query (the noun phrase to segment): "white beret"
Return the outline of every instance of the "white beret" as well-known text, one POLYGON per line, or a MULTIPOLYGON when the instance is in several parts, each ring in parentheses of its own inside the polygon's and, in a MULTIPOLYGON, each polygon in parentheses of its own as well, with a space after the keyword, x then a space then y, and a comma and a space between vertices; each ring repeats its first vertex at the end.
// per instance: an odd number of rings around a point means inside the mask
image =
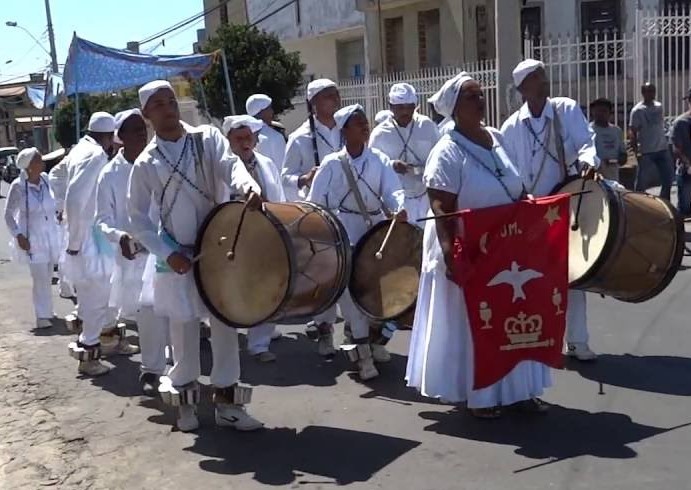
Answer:
POLYGON ((335 112, 333 117, 339 130, 342 130, 345 125, 350 117, 356 112, 364 112, 364 108, 359 104, 354 104, 342 108, 335 112))
POLYGON ((249 115, 239 115, 235 116, 229 116, 225 117, 222 126, 223 132, 226 136, 231 130, 240 128, 247 127, 254 133, 258 132, 263 126, 263 122, 249 115))
POLYGON ((382 110, 378 112, 375 116, 375 122, 376 124, 380 124, 387 120, 393 116, 393 114, 390 110, 386 109, 388 110, 382 110))
POLYGON ((115 131, 115 121, 114 117, 110 114, 106 112, 96 112, 91 115, 88 125, 88 131, 98 132, 103 133, 111 133, 115 131))
POLYGON ((525 78, 535 71, 540 68, 544 68, 544 63, 540 61, 532 59, 526 59, 518 64, 512 72, 514 84, 516 88, 520 87, 525 78))
POLYGON ((22 170, 26 170, 29 166, 31 162, 35 157, 41 155, 38 149, 34 147, 29 147, 31 148, 26 148, 20 151, 16 158, 16 165, 18 169, 22 170))
POLYGON ((155 80, 144 85, 140 88, 138 92, 140 103, 142 110, 145 109, 146 104, 150 98, 153 95, 160 90, 164 89, 168 89, 174 92, 172 85, 166 80, 155 80))
POLYGON ((453 113, 462 85, 468 81, 475 80, 466 72, 462 72, 444 83, 439 91, 429 98, 429 102, 433 104, 436 112, 441 115, 447 117, 453 117, 453 113))
POLYGON ((320 92, 325 89, 337 86, 336 83, 329 79, 318 79, 310 82, 307 87, 307 100, 310 101, 320 92))
POLYGON ((254 94, 248 98, 245 105, 247 114, 251 116, 256 116, 258 113, 271 106, 273 100, 268 96, 264 94, 254 94))
POLYGON ((389 93, 389 103, 393 105, 418 104, 418 99, 415 88, 411 85, 407 83, 397 83, 392 86, 389 93))

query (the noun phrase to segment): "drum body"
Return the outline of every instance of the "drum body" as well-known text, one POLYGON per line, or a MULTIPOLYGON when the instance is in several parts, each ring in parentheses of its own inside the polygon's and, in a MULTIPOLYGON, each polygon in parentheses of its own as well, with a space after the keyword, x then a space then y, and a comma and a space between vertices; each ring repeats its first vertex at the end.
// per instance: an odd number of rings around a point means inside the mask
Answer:
POLYGON ((201 297, 209 310, 220 320, 232 327, 250 327, 267 322, 278 322, 316 315, 331 307, 345 290, 350 272, 350 247, 346 232, 338 220, 328 211, 312 203, 265 203, 263 212, 247 212, 241 227, 233 260, 228 258, 244 206, 242 202, 233 201, 219 205, 208 216, 198 235, 195 253, 199 258, 195 265, 195 280, 201 297))
POLYGON ((421 270, 423 231, 417 227, 407 223, 396 223, 380 260, 375 257, 389 229, 391 221, 387 220, 374 225, 360 240, 353 251, 353 271, 350 279, 349 290, 355 304, 370 319, 381 322, 385 321, 396 320, 401 328, 412 328, 421 270))
POLYGON ((571 197, 570 210, 571 225, 569 243, 569 279, 571 288, 600 293, 627 302, 641 302, 652 298, 664 290, 676 274, 683 256, 684 238, 683 222, 669 202, 648 194, 616 189, 603 182, 577 178, 555 189, 555 193, 587 191, 589 192, 571 197), (579 202, 578 228, 574 230, 579 202))

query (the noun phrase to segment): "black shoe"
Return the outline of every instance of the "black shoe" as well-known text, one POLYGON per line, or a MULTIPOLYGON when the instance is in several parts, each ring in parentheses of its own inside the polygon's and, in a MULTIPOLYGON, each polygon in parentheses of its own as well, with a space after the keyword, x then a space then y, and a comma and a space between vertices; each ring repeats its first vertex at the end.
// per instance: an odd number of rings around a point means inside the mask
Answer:
POLYGON ((139 382, 143 393, 147 396, 156 397, 158 394, 159 380, 159 376, 153 373, 142 373, 139 378, 139 382))
POLYGON ((536 397, 531 399, 522 401, 517 403, 513 405, 513 408, 519 412, 530 414, 545 414, 550 410, 550 405, 539 398, 536 397))

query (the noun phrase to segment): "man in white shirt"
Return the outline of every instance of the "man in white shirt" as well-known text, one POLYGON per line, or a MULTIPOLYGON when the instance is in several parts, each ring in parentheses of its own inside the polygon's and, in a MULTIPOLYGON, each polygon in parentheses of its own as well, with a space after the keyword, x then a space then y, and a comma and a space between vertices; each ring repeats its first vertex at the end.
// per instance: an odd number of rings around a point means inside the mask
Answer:
MULTIPOLYGON (((337 126, 343 132, 345 145, 341 150, 326 157, 317 171, 307 200, 321 205, 335 214, 346 229, 351 246, 355 246, 368 229, 373 225, 389 216, 403 221, 407 219, 404 205, 405 197, 398 179, 387 156, 375 149, 368 148, 369 126, 364 110, 359 104, 341 108, 335 115, 337 126)), ((348 351, 357 363, 359 375, 362 381, 374 378, 379 374, 374 362, 387 362, 390 358, 384 346, 379 344, 370 344, 369 320, 355 305, 347 288, 338 302, 346 322, 350 325, 353 345, 348 351)))
POLYGON ((247 99, 246 104, 246 111, 248 115, 258 119, 262 122, 262 127, 257 133, 257 138, 256 151, 268 157, 275 166, 280 176, 285 154, 286 144, 285 134, 273 119, 274 113, 272 106, 272 99, 268 96, 264 94, 254 94, 247 99))
MULTIPOLYGON (((265 124, 259 120, 247 115, 225 117, 223 124, 223 132, 227 136, 231 152, 240 158, 248 171, 261 188, 261 195, 264 200, 271 202, 285 202, 285 197, 279 173, 273 162, 265 155, 255 150, 257 135, 265 124)), ((276 360, 276 356, 269 349, 272 338, 281 336, 276 333, 275 323, 266 323, 248 329, 247 344, 248 352, 261 362, 272 362, 276 360)))
MULTIPOLYGON (((156 270, 153 282, 153 302, 155 314, 168 317, 174 364, 167 375, 160 378, 159 392, 164 402, 178 407, 177 427, 182 431, 194 431, 199 425, 195 409, 200 397, 197 380, 201 373, 199 344, 200 338, 200 321, 210 316, 199 296, 192 273, 194 245, 200 228, 210 211, 225 198, 229 187, 232 194, 247 197, 249 211, 256 211, 261 205, 261 198, 252 191, 261 189, 251 177, 240 160, 229 152, 227 140, 218 129, 208 126, 192 127, 182 122, 176 96, 169 81, 157 80, 140 87, 139 96, 143 114, 153 125, 155 136, 136 160, 130 178, 127 205, 132 236, 157 257, 156 270), (153 221, 150 216, 152 198, 159 206, 159 218, 153 221)), ((237 330, 224 325, 211 315, 210 323, 213 364, 210 378, 214 388, 215 424, 245 431, 255 430, 264 426, 245 411, 244 405, 250 401, 251 389, 239 385, 240 369, 237 330)))
MULTIPOLYGON (((596 153, 595 136, 576 101, 563 97, 549 98, 549 82, 542 62, 528 59, 520 63, 513 72, 514 84, 525 100, 524 105, 503 124, 501 131, 505 140, 505 148, 517 166, 523 178, 526 192, 537 197, 548 195, 569 176, 593 176, 600 163, 596 153)), ((568 301, 567 322, 567 355, 583 361, 593 360, 597 357, 588 346, 589 335, 587 325, 585 292, 570 289, 568 301)))
POLYGON ((104 112, 97 112, 91 115, 87 133, 70 152, 65 203, 68 239, 64 268, 64 273, 77 290, 79 316, 82 321, 82 330, 77 341, 69 344, 70 355, 79 361, 79 372, 93 377, 107 373, 110 369, 99 361, 102 353, 101 341, 112 340, 112 335, 103 336, 104 330, 114 324, 114 315, 108 304, 110 292, 110 279, 113 263, 113 250, 95 223, 97 183, 99 175, 108 162, 108 152, 112 145, 115 124, 113 116, 104 112))
POLYGON ((372 131, 369 146, 379 150, 389 158, 405 192, 405 208, 410 222, 419 225, 416 220, 425 217, 429 209, 429 200, 422 178, 427 158, 439 138, 439 131, 433 121, 427 117, 416 112, 418 98, 414 87, 406 83, 392 85, 389 95, 389 100, 392 117, 380 124, 372 131))
MULTIPOLYGON (((113 245, 116 251, 114 272, 111 282, 110 306, 117 310, 119 322, 118 327, 123 333, 127 323, 136 320, 142 354, 140 383, 145 394, 157 393, 158 379, 166 369, 165 350, 168 336, 167 320, 154 314, 152 307, 139 307, 139 300, 143 283, 143 276, 148 254, 133 238, 130 232, 130 225, 126 207, 128 185, 134 162, 146 146, 148 139, 146 124, 138 108, 116 113, 116 136, 121 142, 121 147, 113 159, 106 166, 100 175, 97 193, 96 223, 101 231, 113 245)), ((129 345, 129 353, 136 353, 137 349, 129 345)))
MULTIPOLYGON (((67 154, 55 165, 50 170, 48 178, 52 194, 55 201, 57 217, 61 232, 61 245, 64 245, 64 236, 66 232, 66 222, 64 218, 64 204, 67 186, 67 171, 69 160, 69 154, 67 154)), ((65 276, 63 271, 63 267, 59 264, 58 269, 58 287, 60 297, 68 299, 76 296, 74 289, 65 276)))

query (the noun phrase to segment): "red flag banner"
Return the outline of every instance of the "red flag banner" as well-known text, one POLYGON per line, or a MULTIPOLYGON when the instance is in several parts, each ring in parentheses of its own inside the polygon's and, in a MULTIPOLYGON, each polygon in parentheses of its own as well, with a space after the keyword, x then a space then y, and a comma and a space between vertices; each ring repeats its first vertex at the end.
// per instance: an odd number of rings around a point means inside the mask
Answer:
POLYGON ((562 352, 568 291, 569 194, 562 194, 495 207, 465 211, 460 215, 462 236, 456 237, 456 252, 454 256, 454 280, 463 289, 474 346, 474 388, 479 389, 492 385, 508 374, 520 361, 533 360, 555 367, 563 366, 562 352))

